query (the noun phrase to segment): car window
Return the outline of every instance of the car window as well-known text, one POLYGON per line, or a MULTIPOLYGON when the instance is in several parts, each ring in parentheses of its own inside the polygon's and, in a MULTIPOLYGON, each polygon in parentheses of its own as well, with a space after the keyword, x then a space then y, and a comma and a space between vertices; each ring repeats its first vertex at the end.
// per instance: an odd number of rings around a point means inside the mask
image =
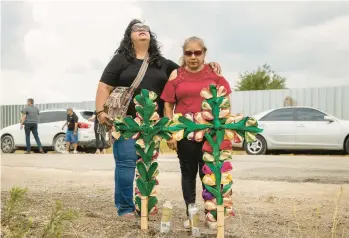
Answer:
POLYGON ((93 116, 93 112, 91 111, 82 111, 84 112, 80 112, 80 114, 83 118, 87 120, 91 117, 93 116))
POLYGON ((299 121, 325 121, 324 116, 326 116, 326 114, 317 110, 309 108, 298 108, 296 112, 296 120, 299 121))
POLYGON ((66 121, 67 117, 67 113, 64 111, 52 111, 48 112, 43 112, 39 114, 39 123, 49 123, 62 121, 66 121))
POLYGON ((260 121, 294 121, 294 114, 295 110, 292 108, 287 108, 283 109, 278 109, 267 114, 267 115, 260 119, 260 121))

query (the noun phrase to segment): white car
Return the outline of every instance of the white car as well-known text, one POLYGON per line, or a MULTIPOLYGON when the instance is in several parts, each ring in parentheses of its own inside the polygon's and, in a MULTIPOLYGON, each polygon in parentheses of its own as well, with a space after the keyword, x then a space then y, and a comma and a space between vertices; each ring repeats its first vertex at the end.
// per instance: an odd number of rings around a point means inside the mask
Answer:
POLYGON ((243 142, 233 146, 243 147, 248 154, 255 155, 265 154, 267 151, 276 150, 339 150, 344 151, 349 154, 349 121, 345 120, 341 120, 333 116, 314 108, 308 107, 283 107, 265 111, 254 116, 251 116, 258 120, 260 129, 261 128, 265 130, 257 136, 257 140, 252 143, 247 143, 243 142))
MULTIPOLYGON (((64 152, 66 143, 65 140, 66 127, 62 131, 62 127, 66 121, 67 117, 67 111, 63 109, 59 109, 55 110, 49 110, 41 111, 39 116, 38 131, 39 136, 42 146, 45 150, 53 150, 59 153, 64 152)), ((93 111, 87 110, 74 110, 79 119, 78 126, 78 145, 80 150, 96 150, 95 142, 94 123, 87 120, 93 115, 93 111)), ((20 123, 6 127, 1 130, 1 149, 3 153, 14 153, 16 149, 25 148, 26 146, 24 129, 20 130, 20 123)), ((34 138, 31 132, 31 144, 32 148, 36 148, 37 146, 34 138)))

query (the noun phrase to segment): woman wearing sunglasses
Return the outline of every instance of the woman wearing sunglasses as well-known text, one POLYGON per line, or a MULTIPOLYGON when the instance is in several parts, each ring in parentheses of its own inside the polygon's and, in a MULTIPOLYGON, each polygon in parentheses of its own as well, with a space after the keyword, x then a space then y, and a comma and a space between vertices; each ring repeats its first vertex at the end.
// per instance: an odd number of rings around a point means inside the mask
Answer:
MULTIPOLYGON (((104 105, 111 92, 117 87, 130 87, 137 75, 142 65, 144 59, 148 54, 149 60, 149 64, 142 80, 139 86, 135 91, 134 96, 140 93, 140 89, 146 89, 154 92, 160 96, 171 72, 179 67, 176 63, 161 56, 160 48, 155 35, 151 32, 149 27, 138 20, 132 20, 127 27, 119 47, 116 51, 114 56, 104 70, 99 83, 96 95, 96 105, 97 117, 100 123, 109 127, 112 127, 112 120, 104 111, 104 105)), ((114 142, 113 147, 113 152, 116 166, 115 169, 115 190, 114 194, 115 204, 119 216, 130 218, 134 217, 135 206, 133 199, 133 183, 135 175, 136 162, 138 158, 135 148, 135 141, 131 139, 127 140, 119 140, 114 142)), ((127 115, 136 116, 135 106, 132 99, 128 108, 127 115)), ((159 98, 157 99, 159 116, 163 117, 164 102, 159 98)), ((210 66, 219 72, 219 65, 215 63, 211 63, 210 66)))
MULTIPOLYGON (((203 99, 200 95, 201 90, 211 84, 223 86, 227 89, 227 94, 231 94, 231 89, 229 83, 219 74, 214 71, 204 63, 207 50, 202 39, 195 37, 191 37, 184 41, 183 50, 182 66, 172 72, 166 85, 162 93, 161 97, 165 102, 165 116, 172 118, 174 113, 189 114, 194 114, 201 111, 201 106, 203 99)), ((184 138, 177 143, 175 139, 168 141, 168 145, 171 149, 176 150, 179 159, 182 178, 182 189, 183 195, 187 209, 187 217, 188 215, 188 204, 195 203, 196 193, 196 180, 198 169, 201 180, 204 176, 202 169, 204 163, 202 158, 203 154, 202 150, 203 142, 197 142, 193 140, 189 140, 184 138)), ((185 220, 184 226, 189 229, 189 220, 185 220)), ((203 140, 203 134, 200 139, 203 140)))

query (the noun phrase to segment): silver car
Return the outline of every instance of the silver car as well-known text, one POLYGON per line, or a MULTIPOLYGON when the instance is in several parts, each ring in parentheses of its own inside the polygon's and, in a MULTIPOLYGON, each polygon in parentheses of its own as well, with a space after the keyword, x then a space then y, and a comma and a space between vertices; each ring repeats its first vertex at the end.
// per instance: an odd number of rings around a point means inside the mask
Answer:
POLYGON ((259 121, 259 127, 265 129, 261 134, 257 135, 257 140, 252 143, 244 143, 236 144, 234 146, 243 147, 248 154, 255 155, 259 155, 264 154, 268 151, 273 150, 342 150, 349 154, 349 121, 345 120, 341 120, 320 110, 309 107, 286 107, 282 108, 278 108, 266 111, 253 116, 255 118, 259 121))

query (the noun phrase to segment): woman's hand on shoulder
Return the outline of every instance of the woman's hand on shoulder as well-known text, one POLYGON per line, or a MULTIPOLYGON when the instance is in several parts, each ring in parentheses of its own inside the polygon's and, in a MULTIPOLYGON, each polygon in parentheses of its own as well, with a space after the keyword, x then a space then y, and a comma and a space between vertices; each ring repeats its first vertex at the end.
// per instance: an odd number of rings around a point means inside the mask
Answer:
POLYGON ((213 68, 210 64, 211 67, 210 68, 212 71, 213 72, 219 77, 223 77, 223 76, 220 70, 213 68))
POLYGON ((212 69, 215 74, 220 77, 223 77, 223 74, 222 76, 221 71, 219 71, 212 69))
POLYGON ((216 62, 210 62, 209 65, 212 70, 218 75, 221 76, 221 70, 222 72, 221 68, 220 64, 219 64, 216 62))

